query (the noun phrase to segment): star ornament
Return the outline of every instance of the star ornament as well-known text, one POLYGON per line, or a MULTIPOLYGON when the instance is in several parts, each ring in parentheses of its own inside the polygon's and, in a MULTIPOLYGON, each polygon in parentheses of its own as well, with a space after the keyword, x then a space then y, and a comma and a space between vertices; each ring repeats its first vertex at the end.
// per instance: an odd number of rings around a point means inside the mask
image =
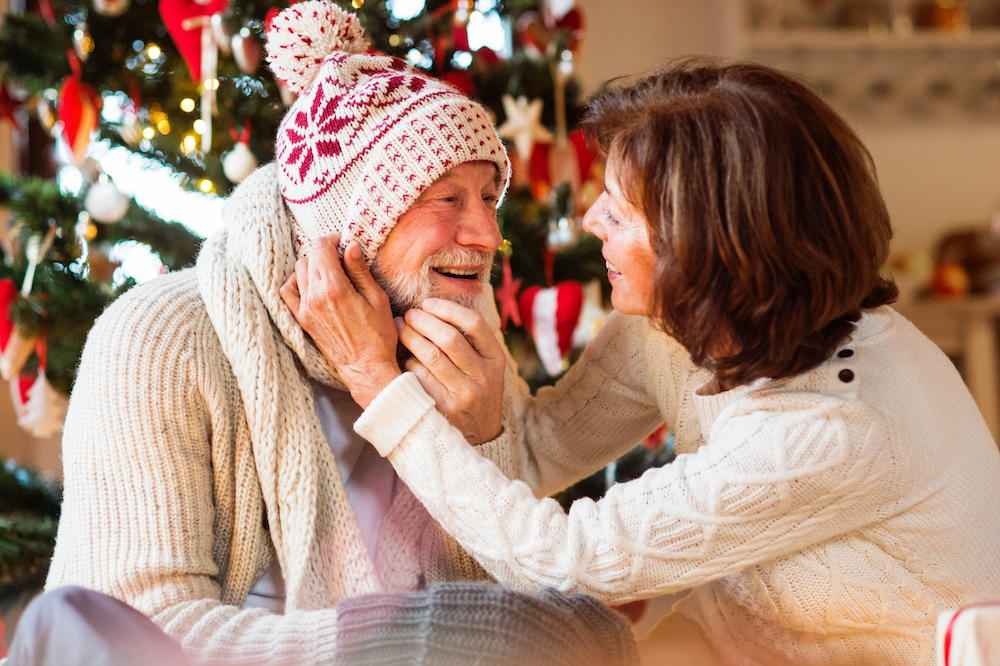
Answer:
POLYGON ((503 95, 502 102, 506 116, 506 120, 497 130, 499 135, 514 142, 517 153, 525 161, 530 160, 533 147, 536 142, 543 143, 552 143, 554 138, 551 132, 542 125, 540 120, 543 106, 543 99, 537 98, 529 102, 523 95, 515 100, 511 95, 503 95))
POLYGON ((501 329, 505 332, 508 320, 512 321, 517 327, 522 325, 517 297, 522 283, 522 278, 512 279, 509 254, 503 253, 502 257, 503 263, 503 280, 501 285, 495 289, 495 296, 500 305, 501 329))

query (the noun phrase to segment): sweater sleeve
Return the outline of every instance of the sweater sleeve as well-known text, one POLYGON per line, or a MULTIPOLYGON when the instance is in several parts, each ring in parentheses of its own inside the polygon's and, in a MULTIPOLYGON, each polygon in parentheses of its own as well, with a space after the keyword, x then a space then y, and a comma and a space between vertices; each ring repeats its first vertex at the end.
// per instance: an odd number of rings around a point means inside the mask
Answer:
POLYGON ((688 363, 679 345, 655 361, 667 366, 667 372, 651 372, 647 349, 648 328, 642 318, 612 313, 596 338, 589 343, 581 358, 555 386, 544 387, 533 397, 511 361, 507 379, 508 391, 511 395, 509 415, 505 415, 505 432, 516 460, 516 477, 528 484, 538 497, 544 497, 594 473, 629 450, 666 420, 674 422, 688 363), (654 377, 671 377, 666 386, 657 386, 654 377))
MULTIPOLYGON (((265 544, 250 548, 239 540, 267 538, 262 533, 250 535, 233 527, 231 513, 216 508, 249 501, 224 470, 241 466, 232 445, 239 427, 237 394, 190 279, 178 273, 137 288, 112 305, 92 329, 84 351, 63 436, 64 502, 47 589, 76 584, 117 597, 149 616, 197 660, 233 663, 319 664, 333 662, 336 625, 334 609, 274 615, 259 609, 244 610, 222 601, 223 589, 236 578, 251 582, 263 563, 230 557, 234 551, 264 553, 265 544)), ((255 513, 258 530, 262 512, 255 513)))
POLYGON ((883 425, 876 414, 840 398, 804 395, 737 399, 717 418, 708 444, 664 467, 648 471, 641 478, 612 487, 601 501, 577 500, 567 515, 553 499, 536 499, 527 484, 506 480, 493 465, 477 456, 440 414, 413 375, 404 374, 378 396, 355 427, 392 461, 398 473, 434 516, 500 582, 525 591, 551 587, 564 591, 588 593, 610 604, 679 591, 726 576, 754 564, 789 554, 874 521, 890 502, 893 485, 891 453, 879 445, 883 425), (380 428, 391 413, 396 416, 394 428, 380 428))

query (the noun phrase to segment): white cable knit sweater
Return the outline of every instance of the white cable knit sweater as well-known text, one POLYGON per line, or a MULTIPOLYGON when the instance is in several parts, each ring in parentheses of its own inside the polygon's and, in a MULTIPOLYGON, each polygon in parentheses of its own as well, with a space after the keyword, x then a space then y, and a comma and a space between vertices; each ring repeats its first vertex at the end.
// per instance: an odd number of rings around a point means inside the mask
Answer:
MULTIPOLYGON (((277 290, 294 265, 292 222, 280 199, 273 166, 268 165, 247 179, 225 205, 225 229, 205 243, 196 269, 165 276, 129 291, 101 316, 88 337, 63 436, 65 497, 47 588, 76 584, 108 593, 139 609, 181 642, 186 652, 197 659, 259 664, 325 664, 334 660, 335 604, 340 599, 375 590, 413 590, 425 581, 474 579, 486 575, 429 516, 402 484, 380 530, 378 575, 367 550, 316 413, 309 378, 344 388, 281 301, 277 290), (240 608, 249 590, 276 556, 280 562, 287 589, 285 616, 240 608)), ((480 449, 512 474, 506 435, 480 449)))
POLYGON ((1000 454, 965 386, 949 360, 907 321, 887 307, 865 313, 851 339, 820 367, 788 380, 765 380, 721 394, 708 372, 694 368, 682 347, 638 317, 612 315, 580 361, 557 386, 519 404, 522 473, 530 485, 506 480, 492 464, 479 459, 439 414, 412 374, 404 374, 382 392, 354 426, 392 461, 400 475, 434 515, 500 582, 528 591, 546 586, 587 593, 611 603, 690 590, 677 609, 702 627, 711 644, 733 665, 932 665, 937 612, 1000 597, 1000 454), (579 500, 566 515, 553 499, 535 499, 591 472, 636 442, 663 419, 673 427, 679 456, 674 463, 612 488, 601 501, 579 500))

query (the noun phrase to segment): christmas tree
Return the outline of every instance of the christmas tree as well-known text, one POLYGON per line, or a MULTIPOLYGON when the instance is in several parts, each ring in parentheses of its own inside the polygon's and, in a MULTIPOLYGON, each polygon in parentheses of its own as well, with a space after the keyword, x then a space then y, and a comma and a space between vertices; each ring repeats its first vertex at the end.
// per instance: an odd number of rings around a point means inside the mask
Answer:
MULTIPOLYGON (((0 177, 0 206, 8 212, 0 227, 0 372, 13 385, 21 424, 39 436, 58 431, 86 334, 100 310, 133 284, 112 261, 113 249, 122 243, 142 243, 156 255, 165 273, 193 265, 202 238, 183 225, 144 208, 119 190, 96 157, 124 150, 153 164, 170 168, 181 188, 223 197, 259 164, 273 160, 273 138, 292 97, 263 61, 263 45, 270 18, 287 5, 285 0, 39 0, 23 12, 7 14, 0 30, 0 119, 56 143, 68 164, 80 173, 78 188, 59 181, 53 169, 0 177)), ((582 214, 601 192, 602 168, 575 127, 581 110, 574 62, 585 27, 581 11, 571 7, 556 14, 539 0, 340 0, 339 4, 358 14, 374 50, 395 56, 456 86, 491 110, 512 157, 513 179, 498 216, 506 242, 493 280, 508 343, 533 389, 558 377, 603 321, 608 287, 599 241, 581 232, 582 214)), ((644 454, 631 463, 636 471, 663 461, 644 454)), ((600 494, 606 485, 603 477, 591 481, 589 493, 600 494)))

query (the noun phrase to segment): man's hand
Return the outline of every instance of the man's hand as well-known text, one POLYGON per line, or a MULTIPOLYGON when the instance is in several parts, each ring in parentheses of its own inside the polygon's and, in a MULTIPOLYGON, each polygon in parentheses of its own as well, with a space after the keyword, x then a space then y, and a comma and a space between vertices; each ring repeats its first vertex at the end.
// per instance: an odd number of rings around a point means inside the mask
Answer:
POLYGON ((429 395, 435 399, 438 410, 473 444, 480 444, 496 438, 501 432, 506 359, 502 348, 487 323, 478 313, 450 301, 428 298, 420 309, 411 310, 406 313, 404 322, 397 318, 400 340, 414 355, 406 361, 406 369, 413 372, 429 395))
POLYGON ((333 234, 314 241, 309 256, 302 257, 296 263, 295 271, 280 288, 279 293, 303 329, 310 335, 320 351, 335 366, 354 399, 361 407, 366 408, 378 393, 401 373, 396 358, 397 336, 387 296, 370 275, 359 245, 353 241, 346 247, 343 267, 337 251, 339 235, 333 234))

